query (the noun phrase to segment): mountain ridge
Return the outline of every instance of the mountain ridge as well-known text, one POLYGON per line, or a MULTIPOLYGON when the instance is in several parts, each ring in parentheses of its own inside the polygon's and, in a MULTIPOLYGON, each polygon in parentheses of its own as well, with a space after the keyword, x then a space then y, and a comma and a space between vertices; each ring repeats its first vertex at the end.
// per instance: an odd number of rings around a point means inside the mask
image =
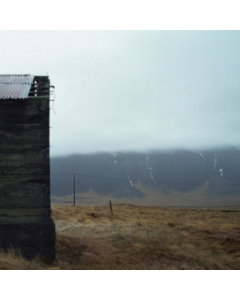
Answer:
POLYGON ((212 150, 204 150, 200 151, 190 150, 153 151, 144 153, 140 152, 116 152, 112 153, 104 152, 92 154, 77 154, 60 157, 55 157, 51 158, 51 196, 66 196, 72 194, 73 190, 73 179, 72 174, 75 173, 76 181, 76 193, 85 193, 91 191, 102 196, 112 196, 118 198, 137 198, 142 199, 147 196, 143 189, 146 189, 158 193, 169 195, 179 192, 184 194, 195 191, 205 185, 209 185, 202 191, 202 195, 219 196, 236 195, 240 194, 240 178, 239 174, 240 166, 240 150, 234 147, 223 147, 212 150), (139 188, 138 182, 140 182, 143 188, 139 188))

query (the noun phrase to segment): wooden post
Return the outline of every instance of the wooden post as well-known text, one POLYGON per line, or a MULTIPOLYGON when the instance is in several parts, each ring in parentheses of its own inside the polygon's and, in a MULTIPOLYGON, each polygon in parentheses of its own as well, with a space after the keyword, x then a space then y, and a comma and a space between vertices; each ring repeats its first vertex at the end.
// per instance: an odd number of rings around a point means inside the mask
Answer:
POLYGON ((75 207, 75 173, 73 173, 73 204, 75 207))
POLYGON ((113 213, 111 201, 109 201, 110 205, 111 213, 113 217, 113 213))

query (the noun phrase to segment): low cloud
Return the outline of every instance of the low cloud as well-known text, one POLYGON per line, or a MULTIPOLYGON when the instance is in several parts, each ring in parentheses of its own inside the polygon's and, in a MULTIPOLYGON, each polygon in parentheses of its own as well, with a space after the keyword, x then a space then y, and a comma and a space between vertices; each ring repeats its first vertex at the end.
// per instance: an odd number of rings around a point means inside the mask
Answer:
POLYGON ((165 149, 170 148, 210 148, 227 145, 240 145, 239 135, 240 125, 240 96, 239 47, 240 35, 239 31, 92 31, 67 31, 9 32, 1 31, 0 35, 3 45, 0 50, 1 57, 5 57, 2 66, 2 73, 11 73, 44 75, 48 73, 52 82, 56 88, 56 94, 54 106, 56 114, 51 109, 51 156, 75 153, 86 153, 102 151, 165 149), (16 48, 17 40, 19 45, 17 52, 8 51, 16 48))

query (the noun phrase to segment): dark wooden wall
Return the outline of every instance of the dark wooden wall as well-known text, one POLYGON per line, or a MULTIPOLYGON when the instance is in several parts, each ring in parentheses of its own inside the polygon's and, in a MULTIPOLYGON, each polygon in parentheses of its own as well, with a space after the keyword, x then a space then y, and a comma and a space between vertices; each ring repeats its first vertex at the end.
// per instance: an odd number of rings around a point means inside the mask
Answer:
POLYGON ((55 226, 51 219, 50 206, 50 176, 49 153, 49 96, 39 96, 26 99, 16 99, 0 100, 0 247, 7 248, 10 244, 21 249, 23 255, 27 257, 32 257, 38 254, 54 259, 55 231, 55 226))

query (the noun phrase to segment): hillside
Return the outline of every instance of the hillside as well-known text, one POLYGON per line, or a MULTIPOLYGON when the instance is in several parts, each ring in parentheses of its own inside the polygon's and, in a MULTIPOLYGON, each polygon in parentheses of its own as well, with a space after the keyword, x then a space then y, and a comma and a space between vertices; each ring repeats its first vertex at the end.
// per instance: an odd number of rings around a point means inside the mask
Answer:
POLYGON ((89 193, 103 197, 112 197, 118 202, 124 199, 130 199, 135 203, 139 203, 148 204, 150 196, 163 199, 171 198, 188 197, 197 198, 201 197, 210 199, 216 198, 234 199, 234 205, 238 204, 237 197, 240 193, 240 178, 239 174, 240 166, 240 150, 232 147, 203 151, 189 151, 185 150, 171 151, 158 151, 147 153, 119 152, 117 153, 101 153, 85 155, 74 155, 62 157, 55 157, 51 158, 51 193, 53 201, 60 197, 66 197, 73 194, 73 173, 75 173, 75 183, 76 193, 83 200, 89 198, 89 193))

